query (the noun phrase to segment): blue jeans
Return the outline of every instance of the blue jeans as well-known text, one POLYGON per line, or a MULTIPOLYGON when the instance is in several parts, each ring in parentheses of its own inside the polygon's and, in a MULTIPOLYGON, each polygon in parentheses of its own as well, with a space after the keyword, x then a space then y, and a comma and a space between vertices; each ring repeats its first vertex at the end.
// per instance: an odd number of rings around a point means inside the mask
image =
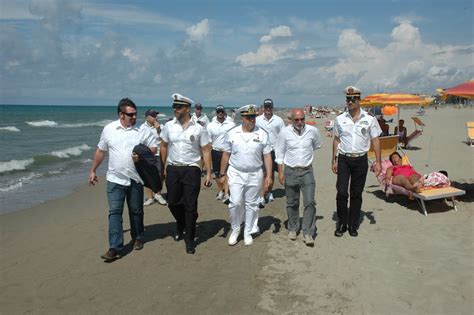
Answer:
POLYGON ((135 181, 131 180, 131 186, 125 186, 107 181, 107 193, 109 208, 109 232, 109 248, 120 249, 123 247, 124 240, 123 233, 123 219, 122 217, 125 199, 129 210, 130 228, 132 240, 143 239, 144 231, 143 193, 143 186, 135 181))
POLYGON ((300 228, 299 211, 300 191, 302 192, 303 196, 304 209, 302 223, 302 230, 304 235, 309 235, 314 237, 316 231, 315 220, 316 209, 315 194, 315 181, 312 167, 304 170, 298 169, 293 169, 289 167, 285 167, 285 188, 287 199, 288 229, 295 232, 299 232, 300 228))

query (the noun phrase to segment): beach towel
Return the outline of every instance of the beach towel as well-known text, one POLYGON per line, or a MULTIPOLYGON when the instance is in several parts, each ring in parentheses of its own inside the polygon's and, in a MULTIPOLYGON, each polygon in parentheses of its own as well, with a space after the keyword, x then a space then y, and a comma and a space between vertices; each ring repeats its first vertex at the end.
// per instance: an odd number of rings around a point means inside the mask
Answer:
POLYGON ((448 177, 443 174, 439 172, 433 172, 423 175, 424 179, 424 189, 429 188, 442 188, 451 186, 451 183, 448 177))

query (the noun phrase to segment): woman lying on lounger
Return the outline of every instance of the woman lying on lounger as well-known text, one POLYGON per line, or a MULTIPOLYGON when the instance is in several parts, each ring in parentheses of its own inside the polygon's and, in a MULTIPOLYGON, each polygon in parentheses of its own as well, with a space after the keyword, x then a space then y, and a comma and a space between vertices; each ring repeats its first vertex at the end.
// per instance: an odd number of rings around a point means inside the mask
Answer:
POLYGON ((402 165, 402 158, 398 152, 393 152, 389 158, 393 166, 387 168, 385 179, 388 184, 392 183, 395 185, 401 186, 410 191, 419 192, 423 185, 423 176, 418 173, 414 170, 412 166, 408 165, 402 165))

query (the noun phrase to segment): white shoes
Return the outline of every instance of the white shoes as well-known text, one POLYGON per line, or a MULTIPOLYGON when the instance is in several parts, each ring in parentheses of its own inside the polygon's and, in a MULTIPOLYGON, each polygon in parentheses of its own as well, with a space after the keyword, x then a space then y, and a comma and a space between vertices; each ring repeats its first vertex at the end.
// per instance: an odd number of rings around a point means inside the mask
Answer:
POLYGON ((308 235, 304 235, 304 241, 307 246, 314 246, 314 240, 312 236, 308 235))
POLYGON ((229 194, 226 193, 226 195, 225 193, 222 199, 222 202, 225 204, 229 204, 230 200, 230 198, 229 194))
POLYGON ((265 203, 273 202, 274 201, 274 197, 272 193, 273 192, 268 192, 265 197, 264 199, 265 203))
POLYGON ((228 244, 231 246, 237 244, 237 241, 240 234, 240 229, 236 229, 238 230, 232 230, 231 234, 228 240, 228 244))
POLYGON ((251 235, 252 234, 244 234, 244 243, 247 247, 248 246, 253 244, 253 239, 251 235))
POLYGON ((152 205, 155 201, 154 198, 150 198, 152 199, 148 199, 144 202, 144 206, 148 206, 152 205))
POLYGON ((288 236, 289 239, 294 241, 295 240, 297 239, 297 233, 294 231, 289 231, 288 236))
POLYGON ((223 191, 219 191, 216 196, 216 200, 222 200, 223 196, 224 196, 224 192, 223 191))
POLYGON ((159 194, 155 194, 154 199, 161 205, 165 205, 166 207, 167 203, 167 202, 161 194, 157 195, 159 194))

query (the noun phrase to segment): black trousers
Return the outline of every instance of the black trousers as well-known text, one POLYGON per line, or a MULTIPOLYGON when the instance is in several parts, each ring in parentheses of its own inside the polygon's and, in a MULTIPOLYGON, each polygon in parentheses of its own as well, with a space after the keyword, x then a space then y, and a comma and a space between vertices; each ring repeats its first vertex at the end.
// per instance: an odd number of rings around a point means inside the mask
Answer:
POLYGON ((360 220, 360 213, 362 202, 362 193, 365 185, 368 169, 368 160, 367 155, 353 158, 342 155, 338 155, 337 181, 336 185, 337 193, 336 199, 337 207, 337 213, 340 224, 347 224, 356 229, 358 228, 360 220), (348 201, 349 195, 348 191, 350 191, 350 205, 348 208, 348 201), (350 183, 350 190, 349 187, 349 181, 350 183))
POLYGON ((193 166, 171 166, 167 166, 166 182, 167 190, 167 198, 168 206, 177 223, 177 228, 178 232, 185 232, 185 242, 194 242, 196 222, 198 215, 197 206, 201 183, 201 172, 200 168, 193 166))

